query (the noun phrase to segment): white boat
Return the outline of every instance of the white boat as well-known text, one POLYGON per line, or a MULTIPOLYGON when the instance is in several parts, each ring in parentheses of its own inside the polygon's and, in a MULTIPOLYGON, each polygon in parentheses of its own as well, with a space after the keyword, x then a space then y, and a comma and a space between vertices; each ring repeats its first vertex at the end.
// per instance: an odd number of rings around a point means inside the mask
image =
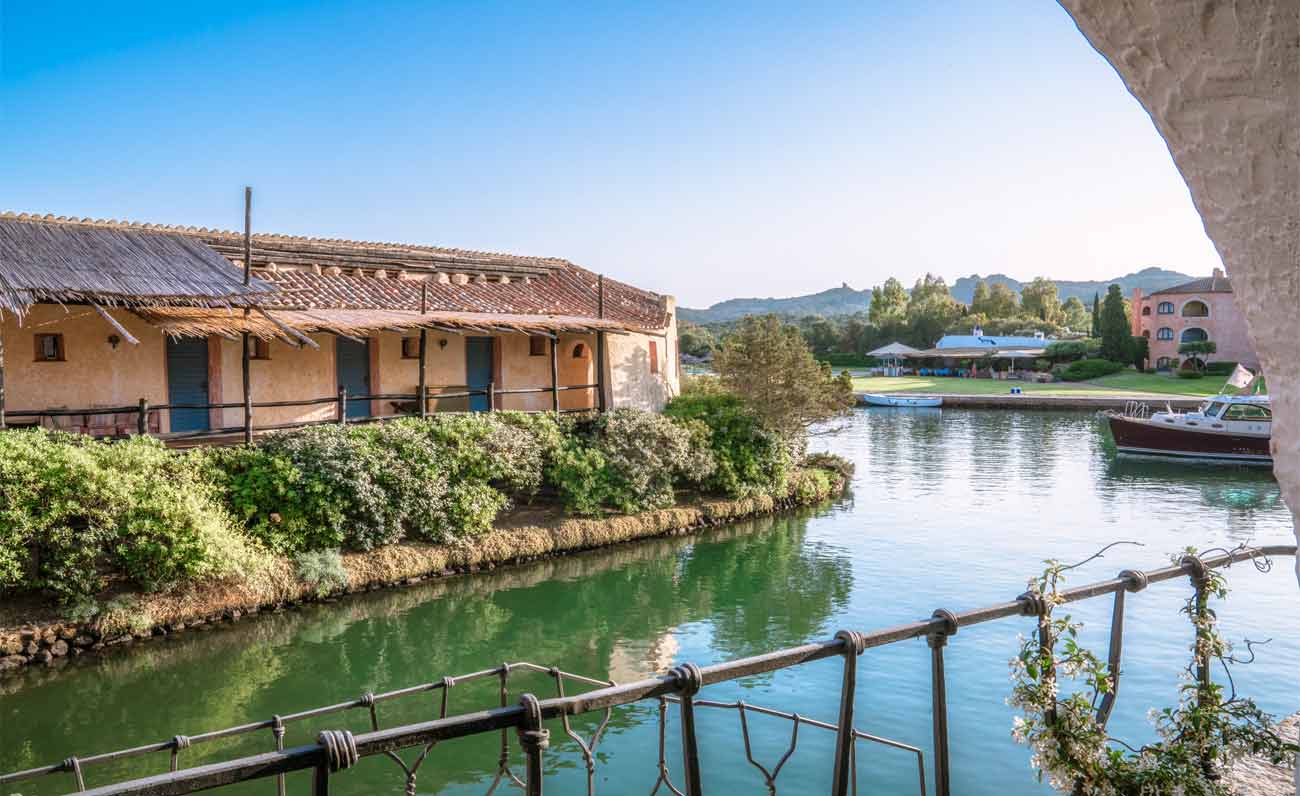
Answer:
POLYGON ((915 397, 894 395, 864 394, 860 397, 866 404, 874 406, 905 407, 937 407, 942 405, 942 397, 919 396, 915 397))
POLYGON ((1179 413, 1171 410, 1151 412, 1145 404, 1131 401, 1123 413, 1110 412, 1106 415, 1119 454, 1222 461, 1246 464, 1271 464, 1270 442, 1272 413, 1268 396, 1220 395, 1207 400, 1196 411, 1179 413))

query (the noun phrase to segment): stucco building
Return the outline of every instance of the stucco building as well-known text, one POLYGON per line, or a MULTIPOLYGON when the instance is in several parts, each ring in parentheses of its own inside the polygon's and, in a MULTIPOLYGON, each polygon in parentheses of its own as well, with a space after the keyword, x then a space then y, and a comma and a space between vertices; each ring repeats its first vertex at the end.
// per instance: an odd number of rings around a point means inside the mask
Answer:
POLYGON ((1135 289, 1131 298, 1133 334, 1149 338, 1149 364, 1160 369, 1168 369, 1187 358, 1179 353, 1180 345, 1187 342, 1214 341, 1217 351, 1205 357, 1207 361, 1237 362, 1254 369, 1259 368, 1259 361, 1249 337, 1244 316, 1235 303, 1230 280, 1216 267, 1212 276, 1163 289, 1144 295, 1140 289, 1135 289))
POLYGON ((248 381, 255 429, 339 419, 339 390, 346 390, 345 414, 350 419, 420 413, 416 395, 423 382, 427 411, 510 409, 547 411, 629 406, 658 410, 679 388, 675 300, 605 278, 563 260, 422 246, 252 234, 249 278, 243 278, 244 236, 238 232, 6 214, 0 217, 0 405, 9 426, 38 424, 102 435, 129 433, 145 418, 148 431, 168 435, 244 428, 244 333, 249 334, 248 381), (144 400, 150 407, 146 415, 131 409, 144 400))

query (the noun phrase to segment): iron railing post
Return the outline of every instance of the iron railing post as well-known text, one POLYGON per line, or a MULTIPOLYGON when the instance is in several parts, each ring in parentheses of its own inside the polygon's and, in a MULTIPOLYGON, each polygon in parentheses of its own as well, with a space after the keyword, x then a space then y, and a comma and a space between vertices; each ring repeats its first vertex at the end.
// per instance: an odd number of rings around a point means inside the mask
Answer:
POLYGON ((680 695, 682 754, 683 760, 685 796, 702 796, 701 770, 699 757, 694 708, 694 698, 702 687, 702 676, 699 667, 692 663, 687 663, 671 669, 671 674, 676 682, 680 695))
POLYGON ((834 637, 843 643, 843 675, 832 783, 832 796, 848 796, 852 769, 854 737, 854 706, 856 694, 856 680, 857 658, 866 648, 864 637, 856 631, 839 630, 834 637))
POLYGON ((931 650, 932 668, 932 705, 935 778, 935 791, 938 796, 950 796, 950 766, 946 700, 946 683, 944 667, 943 651, 949 636, 956 634, 958 627, 956 616, 947 610, 939 609, 932 614, 932 618, 944 619, 945 626, 942 631, 931 633, 927 636, 927 643, 931 650))
POLYGON ((530 796, 543 796, 543 752, 549 745, 549 731, 542 726, 542 719, 539 701, 533 694, 527 693, 521 697, 521 705, 524 710, 523 720, 517 729, 520 744, 526 756, 526 793, 530 796))
MULTIPOLYGON (((1186 555, 1180 561, 1180 565, 1187 570, 1194 589, 1194 595, 1190 613, 1195 627, 1194 652, 1197 686, 1196 700, 1198 709, 1203 708, 1209 699, 1212 687, 1211 664, 1212 653, 1209 630, 1206 625, 1211 611, 1208 606, 1210 573, 1204 561, 1195 555, 1186 555)), ((1199 751, 1202 770, 1209 781, 1219 779, 1214 769, 1212 757, 1203 746, 1199 751)))
POLYGON ((1146 588, 1148 582, 1144 572, 1131 570, 1123 570, 1118 574, 1118 578, 1127 581, 1126 588, 1115 592, 1111 626, 1109 650, 1107 667, 1110 680, 1108 690, 1103 696, 1096 715, 1096 721, 1103 728, 1107 725, 1117 698, 1121 671, 1126 595, 1129 591, 1136 592, 1146 588))
POLYGON ((330 774, 353 767, 359 758, 358 748, 352 733, 346 730, 324 730, 318 734, 318 745, 322 747, 323 757, 322 763, 316 767, 313 788, 313 796, 327 796, 330 774))

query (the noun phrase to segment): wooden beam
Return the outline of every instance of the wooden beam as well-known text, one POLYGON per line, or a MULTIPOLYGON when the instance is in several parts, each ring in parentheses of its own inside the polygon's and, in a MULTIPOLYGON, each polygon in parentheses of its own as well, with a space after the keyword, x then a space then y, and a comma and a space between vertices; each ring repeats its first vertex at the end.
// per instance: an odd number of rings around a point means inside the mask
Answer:
POLYGON ((427 417, 427 376, 426 372, 427 350, 427 328, 421 328, 419 333, 418 356, 418 365, 419 369, 417 393, 418 397, 418 415, 422 418, 427 417))
POLYGON ((297 340, 303 345, 306 345, 316 350, 320 349, 320 345, 306 335, 282 322, 261 307, 257 307, 256 310, 280 330, 287 335, 290 341, 297 340))
POLYGON ((6 429, 5 408, 5 392, 4 369, 4 351, 3 328, 4 314, 0 311, 0 430, 6 429))
POLYGON ((139 345, 139 340, 128 331, 102 307, 98 304, 92 302, 92 306, 100 316, 110 324, 128 342, 133 345, 139 345))
MULTIPOLYGON (((249 331, 242 331, 242 382, 244 410, 244 443, 251 446, 253 435, 253 413, 250 372, 251 346, 249 331)), ((245 194, 244 258, 244 284, 249 286, 251 279, 251 187, 246 185, 245 194)), ((246 327, 250 316, 250 310, 245 306, 244 315, 246 327)))
POLYGON ((558 337, 552 337, 550 344, 550 354, 552 406, 553 411, 558 415, 560 409, 558 383, 558 337))

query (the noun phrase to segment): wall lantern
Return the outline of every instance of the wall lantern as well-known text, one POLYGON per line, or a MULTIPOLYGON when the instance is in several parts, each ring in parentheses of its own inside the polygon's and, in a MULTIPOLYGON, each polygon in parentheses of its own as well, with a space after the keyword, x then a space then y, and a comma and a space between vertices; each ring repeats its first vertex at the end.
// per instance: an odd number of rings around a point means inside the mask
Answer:
POLYGON ((115 351, 122 340, 117 334, 112 334, 107 337, 107 341, 111 346, 115 351))
POLYGON ((448 340, 445 338, 441 338, 443 339, 439 339, 438 344, 440 349, 445 349, 448 344, 448 340))

